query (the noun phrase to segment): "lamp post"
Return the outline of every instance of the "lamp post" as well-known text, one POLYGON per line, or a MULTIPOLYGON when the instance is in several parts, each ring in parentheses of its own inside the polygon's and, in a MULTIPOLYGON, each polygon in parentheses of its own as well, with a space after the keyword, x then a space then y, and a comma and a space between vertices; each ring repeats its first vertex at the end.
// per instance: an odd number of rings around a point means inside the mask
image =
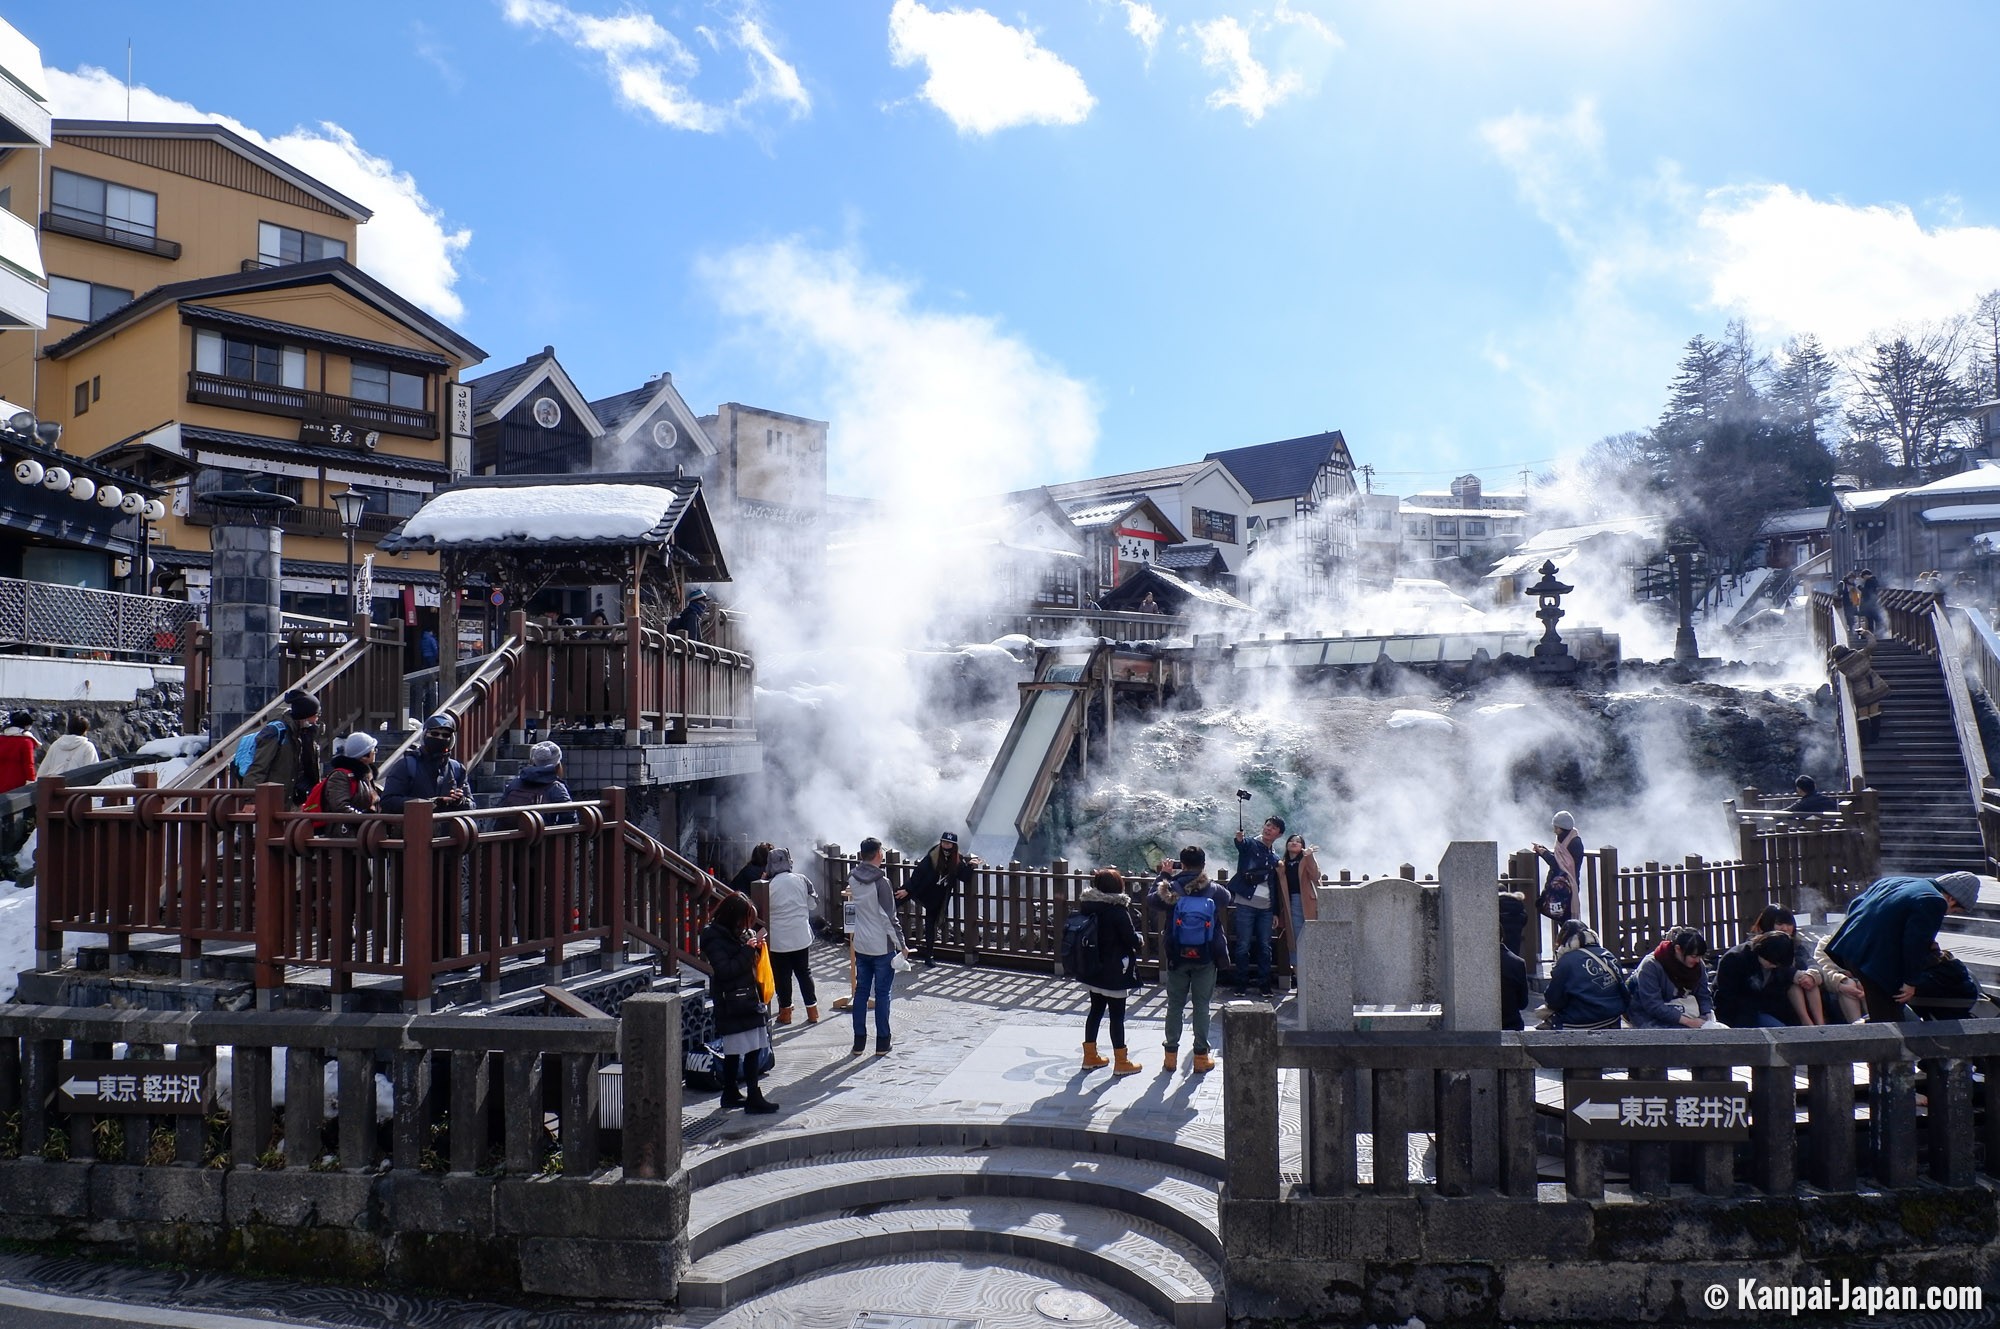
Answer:
POLYGON ((358 530, 367 500, 367 496, 351 487, 333 498, 345 537, 350 620, 366 612, 357 602, 355 545, 358 530))

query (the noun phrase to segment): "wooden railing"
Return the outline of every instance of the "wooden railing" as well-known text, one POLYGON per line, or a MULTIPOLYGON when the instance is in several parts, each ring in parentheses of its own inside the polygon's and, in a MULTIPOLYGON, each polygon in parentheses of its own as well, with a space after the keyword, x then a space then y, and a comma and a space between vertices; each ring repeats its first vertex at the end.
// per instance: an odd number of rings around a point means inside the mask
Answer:
POLYGON ((666 733, 671 741, 686 741, 697 734, 725 732, 749 733, 753 728, 754 667, 746 654, 647 628, 635 617, 613 626, 531 629, 546 655, 549 692, 545 709, 554 724, 622 726, 630 735, 646 732, 666 733))
POLYGON ((402 815, 300 813, 285 810, 281 787, 159 789, 148 771, 130 791, 71 790, 58 776, 42 780, 36 792, 40 850, 36 948, 41 968, 57 967, 65 933, 104 933, 113 956, 126 952, 134 935, 175 936, 189 977, 207 941, 251 946, 259 1002, 269 1006, 289 967, 324 972, 336 997, 351 991, 357 978, 393 976, 405 1005, 424 1010, 444 975, 473 974, 494 994, 503 966, 521 956, 539 956, 554 969, 575 944, 593 944, 606 968, 623 954, 628 933, 661 951, 688 952, 716 888, 711 878, 627 821, 622 789, 600 801, 441 813, 427 800, 412 801, 402 815))
MULTIPOLYGON (((532 647, 522 634, 534 631, 525 624, 525 616, 517 612, 509 620, 512 633, 498 650, 478 661, 450 696, 429 713, 448 713, 458 720, 458 736, 453 755, 471 769, 488 759, 509 732, 521 728, 529 715, 536 714, 545 696, 545 676, 527 663, 532 657, 532 647)), ((386 771, 389 763, 412 751, 421 739, 420 727, 401 735, 395 745, 378 756, 377 769, 386 771)))
MULTIPOLYGON (((1829 679, 1838 717, 1841 753, 1847 786, 1851 788, 1866 784, 1857 710, 1854 704, 1851 682, 1844 673, 1829 666, 1829 679)), ((1815 644, 1824 657, 1836 646, 1852 646, 1846 608, 1836 595, 1816 591, 1813 596, 1813 624, 1815 644)))
POLYGON ((1556 1160, 1557 1180, 1573 1200, 1603 1199, 1607 1152, 1623 1154, 1634 1193, 1658 1196, 1679 1180, 1705 1195, 1734 1195, 1739 1178, 1766 1195, 1792 1195, 1803 1180, 1820 1192, 1910 1188, 1927 1179, 1947 1186, 1974 1187, 1976 1175, 2000 1176, 2000 1075, 1974 1076, 2000 1056, 2000 1028, 1974 1021, 1756 1030, 1533 1032, 1280 1032, 1270 1008, 1233 1003, 1224 1010, 1227 1198, 1278 1200, 1279 1072, 1301 1070, 1308 1082, 1297 1100, 1310 1115, 1301 1199, 1358 1193, 1447 1199, 1485 1194, 1533 1198, 1545 1176, 1538 1162, 1537 1070, 1558 1070, 1566 1081, 1596 1081, 1627 1071, 1634 1079, 1661 1080, 1676 1072, 1700 1082, 1748 1082, 1750 1139, 1745 1143, 1609 1145, 1570 1137, 1556 1160), (1497 1083, 1497 1126, 1475 1127, 1473 1080, 1491 1074, 1497 1083), (1412 1179, 1407 1135, 1417 1130, 1431 1137, 1436 1164, 1434 1179, 1412 1179), (1857 1113, 1857 1064, 1869 1067, 1866 1116, 1857 1113), (1371 1179, 1357 1179, 1357 1140, 1374 1162, 1371 1179), (1984 1101, 1985 1139, 1975 1141, 1975 1094, 1984 1101), (1801 1149, 1799 1072, 1808 1078, 1801 1149), (1360 1127, 1362 1103, 1372 1106, 1372 1125, 1360 1127))
MULTIPOLYGON (((438 437, 436 413, 345 396, 191 370, 187 381, 187 398, 190 402, 308 420, 327 420, 347 425, 357 431, 376 431, 427 439, 438 437)), ((356 460, 368 457, 368 452, 356 444, 356 460)))
MULTIPOLYGON (((288 714, 285 692, 295 689, 312 694, 320 703, 321 733, 327 738, 356 729, 376 729, 400 723, 402 716, 401 680, 402 634, 401 623, 378 624, 358 617, 346 632, 297 632, 288 634, 281 649, 281 693, 226 735, 210 734, 209 749, 173 781, 176 788, 197 788, 236 780, 231 763, 239 739, 288 714)), ((208 727, 207 705, 211 649, 206 628, 191 634, 184 652, 189 682, 187 708, 201 713, 184 715, 184 732, 198 732, 208 727)))

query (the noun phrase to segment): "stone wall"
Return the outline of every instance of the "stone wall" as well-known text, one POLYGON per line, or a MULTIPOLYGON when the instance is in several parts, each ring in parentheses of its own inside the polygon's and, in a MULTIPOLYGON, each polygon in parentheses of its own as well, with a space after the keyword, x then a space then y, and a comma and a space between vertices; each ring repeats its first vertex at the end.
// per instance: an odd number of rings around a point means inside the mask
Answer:
MULTIPOLYGON (((1402 1322, 1415 1315, 1430 1327, 1523 1321, 1550 1324, 1746 1322, 1736 1300, 1740 1278, 1766 1285, 1858 1284, 2000 1288, 2000 1193, 1984 1179, 1969 1187, 1835 1194, 1544 1201, 1490 1197, 1224 1198, 1221 1211, 1232 1324, 1326 1326, 1402 1322), (1719 1312, 1703 1298, 1718 1283, 1730 1298, 1719 1312)), ((1858 1322, 1858 1312, 1830 1317, 1858 1322)))
POLYGON ((684 1255, 688 1189, 684 1172, 657 1182, 626 1178, 616 1170, 596 1178, 521 1178, 397 1171, 357 1173, 286 1169, 168 1167, 17 1159, 0 1164, 0 1239, 61 1244, 95 1254, 327 1280, 377 1282, 487 1296, 516 1293, 588 1300, 661 1303, 673 1300, 684 1255))
POLYGON ((69 715, 82 714, 92 722, 90 737, 104 759, 129 754, 147 742, 181 733, 182 688, 176 683, 142 690, 135 701, 97 703, 0 698, 0 713, 27 709, 35 718, 31 729, 44 746, 65 732, 69 715))

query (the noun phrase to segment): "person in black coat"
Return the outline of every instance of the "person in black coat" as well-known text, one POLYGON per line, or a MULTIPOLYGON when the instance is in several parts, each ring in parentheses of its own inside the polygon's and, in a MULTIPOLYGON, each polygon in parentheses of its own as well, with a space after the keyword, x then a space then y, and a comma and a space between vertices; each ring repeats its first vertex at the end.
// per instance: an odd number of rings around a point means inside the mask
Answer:
POLYGON ((924 946, 922 958, 926 968, 935 967, 935 945, 938 929, 953 894, 972 885, 979 859, 960 854, 959 837, 954 831, 941 833, 938 844, 913 866, 904 891, 898 895, 913 898, 924 910, 924 946))
POLYGON ((1079 974, 1079 980, 1091 996, 1081 1068, 1086 1072, 1112 1064, 1115 1077, 1140 1072, 1143 1066, 1128 1059, 1124 1019, 1128 994, 1139 985, 1135 964, 1144 947, 1133 921, 1123 875, 1115 868, 1099 868, 1079 895, 1077 911, 1097 919, 1097 964, 1093 972, 1079 974), (1109 1014, 1115 1064, 1098 1055, 1097 1042, 1103 1019, 1109 1014))
POLYGON ((699 949, 711 968, 711 992, 718 1046, 723 1055, 719 1077, 722 1083, 721 1108, 743 1107, 750 1114, 776 1113, 779 1105, 764 1098, 761 1089, 762 1059, 770 1047, 762 993, 756 974, 758 957, 765 943, 752 905, 747 896, 734 892, 717 907, 709 924, 699 934, 699 949), (746 1088, 742 1094, 737 1090, 739 1075, 746 1088))
POLYGON ((1717 1020, 1733 1028, 1783 1027, 1804 1022, 1795 1008, 1793 979, 1795 948, 1791 935, 1775 931, 1759 934, 1724 953, 1717 964, 1714 991, 1714 1009, 1717 1020))

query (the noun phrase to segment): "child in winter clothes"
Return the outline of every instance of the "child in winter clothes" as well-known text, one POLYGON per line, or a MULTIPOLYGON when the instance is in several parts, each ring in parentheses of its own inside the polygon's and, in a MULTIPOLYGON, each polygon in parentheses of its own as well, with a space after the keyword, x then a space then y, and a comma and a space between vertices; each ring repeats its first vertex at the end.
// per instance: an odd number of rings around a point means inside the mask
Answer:
POLYGON ((1080 980, 1091 997, 1081 1064, 1085 1072, 1114 1064, 1099 1056, 1097 1041, 1103 1018, 1109 1013, 1112 1045, 1115 1057, 1114 1076, 1138 1073, 1144 1067, 1128 1059, 1124 1020, 1128 994, 1140 984, 1134 966, 1143 946, 1131 916, 1124 880, 1117 868, 1099 868, 1079 895, 1078 910, 1097 919, 1097 969, 1080 980))

